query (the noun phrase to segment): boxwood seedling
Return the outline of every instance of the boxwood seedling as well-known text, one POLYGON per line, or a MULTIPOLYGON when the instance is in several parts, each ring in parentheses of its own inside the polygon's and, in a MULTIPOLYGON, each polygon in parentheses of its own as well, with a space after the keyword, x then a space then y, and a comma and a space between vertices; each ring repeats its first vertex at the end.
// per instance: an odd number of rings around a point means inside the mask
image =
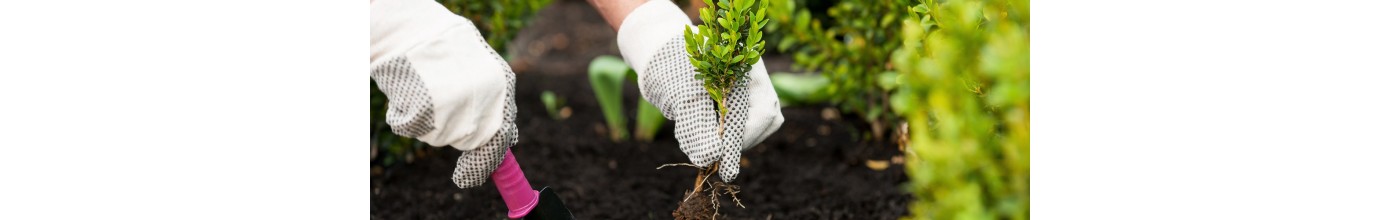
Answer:
MULTIPOLYGON (((762 28, 769 22, 766 17, 768 1, 764 0, 706 0, 707 7, 700 9, 700 17, 703 23, 694 29, 687 25, 684 34, 685 46, 690 62, 697 70, 694 79, 701 80, 706 91, 715 104, 719 127, 715 135, 722 135, 726 118, 729 112, 726 102, 733 88, 741 83, 765 51, 762 28)), ((701 171, 697 177, 694 188, 681 203, 677 210, 672 213, 676 219, 695 219, 714 218, 718 216, 718 195, 722 193, 730 195, 739 207, 744 207, 737 198, 737 187, 707 178, 718 171, 718 162, 714 162, 708 168, 697 166, 701 171), (708 183, 711 187, 706 190, 703 186, 708 183), (708 191, 708 196, 704 195, 703 191, 708 191)))
POLYGON ((767 24, 766 14, 767 2, 760 0, 720 0, 717 8, 714 0, 706 0, 708 7, 701 9, 700 14, 703 24, 698 27, 698 33, 687 26, 684 37, 691 64, 697 68, 696 79, 701 80, 710 97, 717 103, 719 116, 722 120, 728 113, 725 103, 728 93, 739 80, 745 77, 764 52, 764 44, 762 27, 767 24))

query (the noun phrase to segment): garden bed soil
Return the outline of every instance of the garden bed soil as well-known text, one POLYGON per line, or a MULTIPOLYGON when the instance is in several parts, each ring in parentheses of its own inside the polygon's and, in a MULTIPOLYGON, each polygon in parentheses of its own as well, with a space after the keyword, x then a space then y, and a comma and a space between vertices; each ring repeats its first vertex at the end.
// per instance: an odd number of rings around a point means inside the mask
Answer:
MULTIPOLYGON (((654 142, 627 141, 615 143, 608 139, 601 110, 595 100, 586 75, 587 62, 597 55, 617 55, 612 31, 585 2, 561 0, 543 10, 532 26, 520 33, 513 47, 523 47, 521 42, 562 43, 542 40, 573 29, 608 28, 601 31, 571 32, 568 42, 547 46, 536 54, 522 53, 512 61, 517 70, 517 92, 519 143, 512 150, 529 181, 536 188, 548 185, 555 189, 578 219, 671 219, 685 193, 694 186, 696 169, 681 167, 657 169, 661 164, 689 162, 671 135, 673 124, 665 125, 654 142), (564 98, 572 113, 570 117, 556 121, 548 116, 538 96, 548 89, 564 98)), ((728 219, 893 219, 906 215, 910 196, 901 189, 906 180, 902 164, 889 164, 887 169, 874 169, 867 161, 889 161, 900 153, 894 144, 862 141, 861 130, 866 126, 856 123, 853 116, 833 117, 828 107, 784 107, 785 122, 780 129, 762 143, 744 152, 741 172, 733 183, 743 190, 737 194, 747 208, 735 207, 732 202, 723 202, 719 212, 728 219)), ((506 219, 506 208, 492 183, 461 190, 451 182, 452 171, 460 152, 449 147, 424 149, 412 162, 380 167, 378 161, 371 161, 371 219, 506 219)), ((633 118, 638 93, 635 84, 628 84, 624 93, 627 115, 633 118)))

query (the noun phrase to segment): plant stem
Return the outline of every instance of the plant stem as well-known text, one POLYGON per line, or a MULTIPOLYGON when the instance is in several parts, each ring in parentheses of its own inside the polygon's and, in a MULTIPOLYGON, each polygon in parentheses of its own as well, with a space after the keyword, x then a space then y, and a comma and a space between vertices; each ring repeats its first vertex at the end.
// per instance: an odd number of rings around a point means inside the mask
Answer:
POLYGON ((727 88, 724 94, 726 95, 719 100, 719 105, 722 110, 719 110, 718 127, 718 134, 722 140, 724 132, 725 125, 727 114, 727 110, 723 104, 727 99, 727 88))
MULTIPOLYGON (((706 168, 700 170, 698 174, 696 179, 694 188, 691 194, 696 196, 701 191, 707 177, 715 173, 718 169, 718 160, 706 168)), ((687 201, 690 196, 687 196, 687 201)))

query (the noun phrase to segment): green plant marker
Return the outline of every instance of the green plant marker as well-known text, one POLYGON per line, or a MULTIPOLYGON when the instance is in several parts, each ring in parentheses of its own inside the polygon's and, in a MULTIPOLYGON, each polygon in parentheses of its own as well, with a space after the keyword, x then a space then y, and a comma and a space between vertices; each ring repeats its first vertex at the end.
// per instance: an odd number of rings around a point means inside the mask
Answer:
MULTIPOLYGON (((591 62, 589 67, 590 81, 599 104, 602 108, 609 127, 611 138, 616 142, 627 138, 626 128, 627 120, 624 111, 622 90, 625 83, 629 81, 635 82, 636 74, 622 59, 614 56, 601 56, 596 58, 591 62)), ((637 140, 647 142, 653 141, 657 133, 667 120, 659 109, 644 99, 639 99, 637 103, 636 116, 637 124, 633 134, 637 140)))
POLYGON ((626 131, 627 118, 624 113, 622 101, 622 87, 627 75, 629 68, 626 63, 619 58, 614 56, 601 56, 596 58, 590 63, 588 71, 590 83, 600 106, 602 107, 611 138, 615 142, 621 141, 627 138, 628 133, 626 131))
POLYGON ((644 99, 639 99, 637 105, 637 120, 634 132, 634 136, 638 141, 649 142, 653 141, 657 133, 665 123, 666 119, 659 109, 644 99))
POLYGON ((824 90, 831 81, 823 75, 817 74, 774 73, 770 73, 770 79, 775 90, 783 106, 789 106, 799 104, 814 104, 822 102, 829 99, 832 95, 824 90))

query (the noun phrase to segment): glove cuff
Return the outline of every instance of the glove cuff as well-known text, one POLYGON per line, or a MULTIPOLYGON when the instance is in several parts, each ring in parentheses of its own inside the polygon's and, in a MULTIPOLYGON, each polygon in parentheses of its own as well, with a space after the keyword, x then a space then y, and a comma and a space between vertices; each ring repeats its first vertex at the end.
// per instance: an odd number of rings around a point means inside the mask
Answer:
MULTIPOLYGON (((686 25, 692 26, 689 19, 681 9, 669 0, 653 0, 640 5, 625 17, 618 30, 617 40, 620 53, 631 68, 637 71, 639 80, 646 78, 648 74, 647 71, 654 56, 667 42, 682 35, 686 25)), ((645 91, 645 85, 638 85, 645 91)))
POLYGON ((371 66, 382 63, 405 53, 418 44, 432 40, 449 28, 470 22, 464 18, 452 13, 439 3, 429 0, 395 0, 393 1, 371 1, 370 6, 370 44, 371 66))

